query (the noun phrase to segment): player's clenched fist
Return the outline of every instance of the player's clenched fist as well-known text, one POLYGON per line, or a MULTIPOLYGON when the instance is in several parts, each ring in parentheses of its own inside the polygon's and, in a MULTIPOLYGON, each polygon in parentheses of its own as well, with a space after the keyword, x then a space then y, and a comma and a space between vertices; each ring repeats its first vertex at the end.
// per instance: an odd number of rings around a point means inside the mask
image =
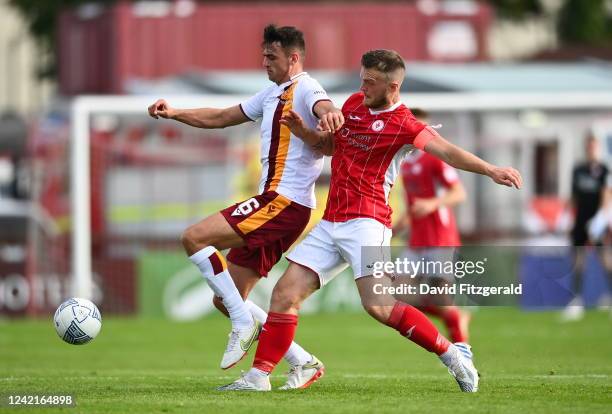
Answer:
POLYGON ((323 131, 334 132, 338 131, 344 122, 344 118, 342 113, 340 109, 336 109, 321 116, 319 123, 317 128, 323 131))
POLYGON ((163 99, 159 99, 153 104, 148 107, 148 111, 150 116, 156 119, 160 117, 168 119, 173 117, 174 109, 169 106, 167 102, 163 99))

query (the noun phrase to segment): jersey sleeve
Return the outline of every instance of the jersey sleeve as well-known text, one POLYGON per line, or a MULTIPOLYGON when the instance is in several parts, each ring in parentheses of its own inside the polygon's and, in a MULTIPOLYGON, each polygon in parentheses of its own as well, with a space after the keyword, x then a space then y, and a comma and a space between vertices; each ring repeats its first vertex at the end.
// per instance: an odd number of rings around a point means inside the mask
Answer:
POLYGON ((268 87, 244 101, 240 103, 239 107, 245 116, 251 120, 255 121, 263 116, 263 106, 264 100, 268 93, 268 87))
POLYGON ((435 130, 428 128, 426 129, 427 125, 419 121, 415 118, 413 116, 409 116, 405 122, 403 127, 405 132, 403 136, 405 140, 405 144, 413 145, 420 149, 423 149, 425 145, 433 136, 431 130, 435 134, 435 130), (425 133, 429 131, 426 135, 425 133))
POLYGON ((304 101, 305 106, 313 116, 318 117, 314 111, 314 109, 316 104, 322 101, 331 101, 331 100, 322 86, 314 79, 310 78, 305 84, 302 93, 302 98, 304 101))

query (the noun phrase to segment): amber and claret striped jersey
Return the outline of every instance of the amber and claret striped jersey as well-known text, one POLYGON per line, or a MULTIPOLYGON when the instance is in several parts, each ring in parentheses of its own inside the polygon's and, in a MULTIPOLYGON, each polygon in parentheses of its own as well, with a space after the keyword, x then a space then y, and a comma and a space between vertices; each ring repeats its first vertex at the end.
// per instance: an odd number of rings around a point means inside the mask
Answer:
POLYGON ((388 203, 388 196, 398 174, 402 160, 416 147, 421 149, 435 133, 431 128, 417 120, 406 106, 400 102, 385 110, 373 111, 363 104, 364 94, 360 92, 352 95, 345 103, 342 109, 346 124, 335 134, 335 148, 331 166, 332 174, 326 209, 323 219, 333 222, 342 222, 357 218, 372 218, 391 228, 392 210, 388 203))
MULTIPOLYGON (((407 211, 417 198, 430 198, 437 197, 459 182, 459 176, 454 168, 432 155, 422 151, 415 151, 406 158, 401 167, 401 173, 405 191, 407 211)), ((453 210, 447 207, 443 207, 425 216, 418 218, 409 214, 411 225, 409 247, 456 247, 461 245, 460 239, 453 210)))
POLYGON ((259 188, 260 193, 275 191, 293 201, 310 208, 316 208, 314 184, 321 172, 324 157, 314 151, 300 139, 294 136, 287 127, 278 123, 282 116, 290 110, 297 112, 309 128, 314 129, 319 121, 313 110, 316 104, 321 101, 330 100, 326 92, 317 81, 309 76, 305 71, 294 76, 288 81, 279 85, 271 85, 239 105, 246 117, 254 121, 261 118, 261 153, 262 175, 259 188))

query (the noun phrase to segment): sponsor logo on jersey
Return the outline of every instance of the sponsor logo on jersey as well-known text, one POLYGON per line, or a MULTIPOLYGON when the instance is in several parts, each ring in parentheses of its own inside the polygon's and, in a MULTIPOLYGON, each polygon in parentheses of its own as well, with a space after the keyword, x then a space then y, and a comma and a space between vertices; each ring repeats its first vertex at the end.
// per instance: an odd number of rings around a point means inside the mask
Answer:
POLYGON ((349 119, 352 120, 361 120, 361 117, 357 116, 349 115, 349 119))

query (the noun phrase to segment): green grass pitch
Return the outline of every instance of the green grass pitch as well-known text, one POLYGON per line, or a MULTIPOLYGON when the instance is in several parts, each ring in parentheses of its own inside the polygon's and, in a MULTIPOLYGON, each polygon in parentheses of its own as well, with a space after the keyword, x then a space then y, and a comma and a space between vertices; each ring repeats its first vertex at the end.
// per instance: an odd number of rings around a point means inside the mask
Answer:
MULTIPOLYGON (((558 324, 556 312, 524 313, 515 309, 481 309, 473 316, 472 335, 476 364, 482 374, 480 391, 476 394, 463 394, 437 358, 363 314, 328 314, 305 316, 300 319, 297 340, 326 364, 327 375, 307 390, 263 393, 224 393, 215 391, 215 387, 230 382, 249 366, 254 351, 236 368, 223 372, 217 367, 227 340, 228 321, 216 315, 192 323, 177 323, 161 320, 106 318, 100 335, 93 343, 83 346, 72 346, 64 343, 56 336, 50 320, 0 320, 0 395, 6 400, 7 394, 71 394, 75 396, 77 407, 27 409, 2 406, 0 412, 135 413, 273 413, 433 412, 438 413, 598 413, 612 410, 612 322, 607 312, 591 311, 581 323, 558 324)), ((272 376, 273 387, 281 386, 287 366, 283 363, 272 376)))

